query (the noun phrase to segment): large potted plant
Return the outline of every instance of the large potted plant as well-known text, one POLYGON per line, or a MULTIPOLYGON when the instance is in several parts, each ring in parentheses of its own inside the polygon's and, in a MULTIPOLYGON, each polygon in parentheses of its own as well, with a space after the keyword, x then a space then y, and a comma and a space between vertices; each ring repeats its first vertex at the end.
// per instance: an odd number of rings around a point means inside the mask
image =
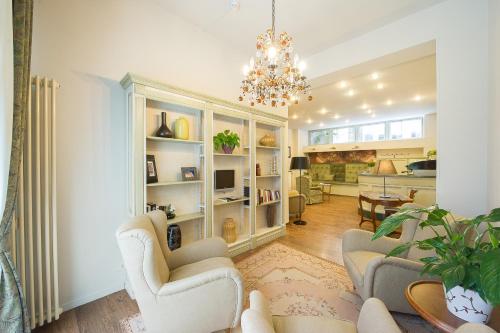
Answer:
POLYGON ((231 154, 235 148, 240 146, 240 139, 237 133, 232 132, 227 129, 222 132, 220 132, 216 135, 213 138, 214 150, 218 150, 222 149, 226 154, 231 154))
POLYGON ((412 247, 416 247, 422 250, 435 250, 432 255, 419 259, 424 265, 421 274, 427 274, 441 278, 445 291, 448 310, 457 317, 470 322, 487 323, 489 319, 494 306, 500 305, 500 228, 492 222, 500 221, 500 208, 493 209, 488 215, 480 215, 472 219, 455 219, 449 211, 442 209, 437 206, 433 206, 429 208, 413 208, 403 209, 384 220, 373 236, 374 240, 391 233, 400 227, 405 221, 419 219, 419 228, 429 228, 435 234, 430 239, 416 240, 396 246, 387 256, 397 256, 412 247))

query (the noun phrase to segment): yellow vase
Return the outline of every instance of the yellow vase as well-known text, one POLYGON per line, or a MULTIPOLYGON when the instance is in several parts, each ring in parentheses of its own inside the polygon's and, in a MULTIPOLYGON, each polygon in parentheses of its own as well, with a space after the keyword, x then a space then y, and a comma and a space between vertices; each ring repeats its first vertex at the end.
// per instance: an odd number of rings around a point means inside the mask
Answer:
POLYGON ((186 118, 182 117, 179 117, 175 122, 175 138, 185 140, 189 139, 189 124, 186 118))

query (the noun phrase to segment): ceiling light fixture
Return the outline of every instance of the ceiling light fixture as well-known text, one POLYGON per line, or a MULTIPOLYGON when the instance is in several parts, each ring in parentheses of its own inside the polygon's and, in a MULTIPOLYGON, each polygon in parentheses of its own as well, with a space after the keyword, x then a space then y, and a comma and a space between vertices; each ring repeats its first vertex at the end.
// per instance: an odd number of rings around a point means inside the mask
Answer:
POLYGON ((241 85, 241 94, 238 99, 242 101, 246 98, 252 107, 255 103, 275 107, 279 105, 284 106, 293 103, 298 104, 298 96, 302 94, 308 94, 308 101, 312 100, 310 93, 310 86, 302 72, 305 68, 305 63, 299 61, 299 55, 293 54, 292 39, 286 32, 282 32, 278 37, 275 32, 275 0, 272 0, 272 26, 263 34, 257 36, 255 59, 251 57, 247 71, 245 66, 243 73, 245 77, 241 85))
POLYGON ((338 88, 344 89, 346 88, 348 84, 347 82, 343 80, 344 81, 340 81, 338 85, 340 87, 338 88))
POLYGON ((324 108, 323 108, 318 112, 323 115, 329 112, 328 111, 328 110, 324 108))
POLYGON ((389 98, 386 102, 386 105, 389 106, 393 104, 393 101, 390 99, 389 98))
POLYGON ((366 109, 370 106, 369 105, 365 103, 361 105, 361 109, 365 110, 366 109))
POLYGON ((370 110, 369 108, 367 111, 368 114, 371 114, 372 112, 371 108, 370 110))
POLYGON ((382 83, 378 83, 376 87, 379 91, 380 90, 384 89, 385 85, 382 83))
POLYGON ((414 100, 417 101, 421 101, 422 97, 421 96, 417 94, 416 96, 415 94, 414 100))
POLYGON ((312 122, 311 118, 310 120, 309 118, 307 121, 308 124, 311 124, 312 122))
POLYGON ((355 92, 353 89, 351 89, 347 91, 346 95, 351 97, 354 96, 355 92))
POLYGON ((351 120, 347 119, 346 118, 345 123, 349 123, 350 121, 351 120))
POLYGON ((377 116, 375 114, 371 114, 371 118, 375 118, 377 116))
POLYGON ((371 75, 371 79, 374 80, 380 79, 379 78, 379 74, 377 72, 373 72, 371 75))
POLYGON ((340 117, 340 115, 339 114, 335 114, 333 118, 335 119, 339 119, 340 117))
POLYGON ((324 125, 324 123, 322 122, 318 125, 321 127, 325 126, 324 125))
POLYGON ((298 119, 298 115, 296 114, 295 113, 292 117, 292 119, 298 119))

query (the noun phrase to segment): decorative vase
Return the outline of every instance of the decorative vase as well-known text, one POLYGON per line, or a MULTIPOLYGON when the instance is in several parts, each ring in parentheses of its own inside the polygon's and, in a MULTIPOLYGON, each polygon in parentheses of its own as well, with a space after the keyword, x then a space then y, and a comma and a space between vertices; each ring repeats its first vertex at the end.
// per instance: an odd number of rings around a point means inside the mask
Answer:
POLYGON ((269 227, 273 227, 275 223, 275 209, 274 205, 269 205, 267 208, 266 214, 266 218, 267 226, 269 227))
POLYGON ((258 162, 256 165, 256 176, 261 176, 261 170, 260 165, 258 162))
POLYGON ((259 143, 263 146, 273 147, 276 145, 276 141, 274 136, 267 134, 260 139, 259 143))
POLYGON ((232 154, 235 147, 231 147, 225 144, 224 145, 223 143, 222 148, 225 154, 232 154))
POLYGON ((469 322, 487 324, 490 318, 493 306, 484 300, 476 291, 465 289, 461 286, 457 286, 447 291, 444 285, 443 286, 446 296, 447 307, 450 312, 457 317, 469 322))
POLYGON ((182 239, 180 226, 176 224, 172 224, 168 226, 167 231, 167 240, 168 246, 170 250, 174 250, 180 248, 181 246, 181 239, 182 239))
POLYGON ((161 115, 162 121, 161 125, 156 132, 156 136, 159 137, 169 138, 173 138, 173 134, 171 130, 168 127, 166 123, 166 112, 162 112, 161 115))
POLYGON ((236 224, 233 218, 227 218, 224 220, 223 227, 223 239, 228 243, 232 243, 236 241, 237 237, 236 228, 236 224))
POLYGON ((186 118, 182 117, 179 117, 175 122, 175 137, 176 139, 187 140, 189 139, 189 124, 186 118))

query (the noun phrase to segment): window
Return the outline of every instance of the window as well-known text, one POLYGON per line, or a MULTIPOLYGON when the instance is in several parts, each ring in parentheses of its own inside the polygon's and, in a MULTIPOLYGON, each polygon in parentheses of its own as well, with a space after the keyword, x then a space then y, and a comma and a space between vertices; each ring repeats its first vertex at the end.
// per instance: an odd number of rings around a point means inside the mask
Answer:
POLYGON ((314 130, 309 131, 309 145, 331 144, 359 142, 365 142, 389 140, 410 139, 422 138, 423 134, 423 118, 412 118, 410 119, 396 120, 384 122, 359 125, 353 126, 314 130))
POLYGON ((309 131, 309 143, 312 145, 323 144, 327 144, 331 143, 330 140, 330 130, 317 130, 313 131, 309 131))
POLYGON ((356 140, 355 141, 356 134, 355 127, 346 127, 342 128, 336 128, 332 129, 332 143, 344 143, 355 142, 356 140))
POLYGON ((364 142, 369 141, 380 141, 385 140, 385 131, 386 123, 375 123, 377 124, 373 124, 363 125, 359 127, 359 135, 360 141, 364 142))
POLYGON ((417 119, 409 119, 389 122, 389 138, 392 140, 403 139, 422 138, 422 118, 417 119))

